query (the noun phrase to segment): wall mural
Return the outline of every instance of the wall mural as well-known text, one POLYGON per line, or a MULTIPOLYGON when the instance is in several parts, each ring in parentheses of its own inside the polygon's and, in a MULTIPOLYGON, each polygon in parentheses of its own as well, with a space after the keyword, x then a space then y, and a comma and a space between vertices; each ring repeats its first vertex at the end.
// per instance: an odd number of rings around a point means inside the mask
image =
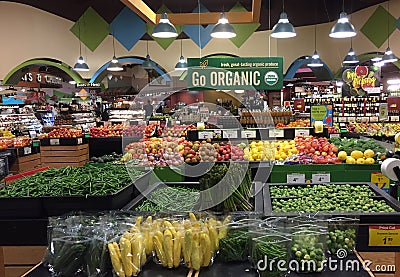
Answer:
MULTIPOLYGON (((109 25, 93 8, 89 7, 72 27, 70 31, 79 39, 93 52, 110 33, 129 51, 142 37, 146 32, 151 35, 154 26, 145 22, 137 15, 125 6, 109 25)), ((400 18, 397 19, 380 4, 361 28, 360 32, 366 36, 377 48, 381 47, 393 33, 396 29, 400 29, 400 18)), ((184 32, 192 41, 201 48, 205 47, 211 39, 210 33, 214 25, 212 24, 206 26, 200 25, 192 25, 176 26, 178 33, 184 32)), ((230 39, 237 48, 240 48, 257 29, 261 25, 258 23, 250 23, 246 24, 232 24, 237 34, 235 38, 230 39)), ((153 38, 165 51, 176 38, 163 39, 153 38)), ((193 13, 205 13, 209 11, 202 3, 193 10, 193 13)), ((238 2, 229 12, 238 12, 247 10, 238 2)), ((172 13, 164 3, 157 12, 159 14, 163 12, 172 13)))

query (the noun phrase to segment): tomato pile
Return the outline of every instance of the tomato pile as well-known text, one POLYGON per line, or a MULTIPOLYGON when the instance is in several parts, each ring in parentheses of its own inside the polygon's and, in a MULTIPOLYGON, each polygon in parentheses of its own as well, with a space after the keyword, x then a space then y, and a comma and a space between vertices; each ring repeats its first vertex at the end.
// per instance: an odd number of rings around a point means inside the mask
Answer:
POLYGON ((41 135, 39 138, 76 138, 81 137, 83 136, 82 129, 78 129, 62 128, 56 128, 49 132, 49 133, 41 135))
POLYGON ((337 157, 338 148, 333 144, 330 143, 327 138, 320 137, 320 138, 315 137, 311 136, 300 136, 295 138, 295 143, 300 155, 300 162, 306 163, 327 164, 337 164, 341 162, 337 157))
POLYGON ((123 130, 123 124, 114 124, 116 125, 106 126, 94 127, 90 128, 90 137, 94 138, 105 137, 118 137, 122 136, 123 130))

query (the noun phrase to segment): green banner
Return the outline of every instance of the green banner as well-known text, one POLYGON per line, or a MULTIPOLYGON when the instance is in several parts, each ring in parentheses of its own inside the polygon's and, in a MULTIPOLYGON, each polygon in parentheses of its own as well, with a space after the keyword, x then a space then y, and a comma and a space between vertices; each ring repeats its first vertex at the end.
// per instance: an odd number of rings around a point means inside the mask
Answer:
POLYGON ((189 88, 205 88, 226 90, 230 89, 261 90, 280 90, 283 86, 283 57, 247 57, 239 58, 233 57, 231 58, 188 58, 188 84, 189 88))

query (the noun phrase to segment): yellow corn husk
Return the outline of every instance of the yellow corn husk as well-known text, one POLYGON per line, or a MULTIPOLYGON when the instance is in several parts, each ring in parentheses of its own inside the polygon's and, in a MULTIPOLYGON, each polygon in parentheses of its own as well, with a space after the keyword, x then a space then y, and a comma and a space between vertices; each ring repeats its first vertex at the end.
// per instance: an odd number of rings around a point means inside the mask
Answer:
POLYGON ((197 221, 197 219, 195 215, 193 214, 195 213, 190 212, 189 215, 191 221, 193 222, 197 221))
POLYGON ((170 231, 172 234, 172 235, 174 239, 177 235, 176 229, 175 228, 169 221, 165 220, 164 223, 164 225, 165 229, 170 230, 170 231))
POLYGON ((219 228, 219 239, 225 238, 227 235, 227 227, 230 221, 231 221, 231 217, 230 215, 226 217, 219 228))
POLYGON ((209 237, 206 233, 202 233, 200 236, 200 245, 203 252, 203 255, 202 266, 206 267, 210 265, 211 260, 213 253, 211 247, 211 242, 209 237))
POLYGON ((182 231, 178 231, 177 236, 174 240, 173 245, 174 248, 173 255, 174 266, 175 268, 179 266, 180 264, 181 259, 182 255, 182 243, 184 235, 182 231))
POLYGON ((146 222, 150 224, 151 224, 153 220, 152 216, 148 216, 146 219, 146 222))
POLYGON ((135 275, 136 277, 139 272, 141 267, 141 255, 143 246, 141 244, 141 235, 139 234, 135 234, 132 239, 131 241, 132 257, 132 269, 134 277, 135 275))
POLYGON ((216 252, 219 248, 219 239, 218 234, 215 228, 211 226, 209 228, 209 235, 211 243, 211 248, 212 252, 216 252))
POLYGON ((183 247, 183 252, 184 262, 188 265, 190 265, 191 255, 192 250, 192 246, 193 234, 191 229, 187 229, 185 233, 183 247))
POLYGON ((191 248, 191 264, 190 268, 192 268, 195 270, 200 270, 201 264, 202 263, 201 252, 199 242, 199 236, 198 234, 194 234, 193 236, 191 248))
POLYGON ((167 261, 164 253, 162 244, 158 237, 156 236, 153 237, 153 242, 154 248, 156 252, 156 254, 162 265, 162 266, 167 267, 167 261))
POLYGON ((108 246, 109 251, 111 260, 113 267, 114 270, 118 277, 125 277, 125 273, 123 268, 122 261, 120 257, 121 256, 118 245, 119 244, 113 243, 109 243, 108 246), (116 244, 116 248, 115 246, 116 244))
POLYGON ((143 219, 142 215, 141 217, 140 215, 136 220, 135 225, 138 227, 140 227, 141 223, 143 219))
POLYGON ((120 253, 119 245, 115 242, 113 242, 113 246, 116 251, 117 254, 119 259, 122 260, 121 251, 120 253))
POLYGON ((164 253, 166 257, 167 263, 168 268, 173 268, 173 238, 172 234, 170 230, 165 230, 164 232, 163 247, 164 253))
POLYGON ((127 239, 123 237, 120 240, 120 248, 122 260, 122 263, 125 274, 127 277, 131 277, 133 273, 132 261, 131 246, 130 240, 127 239))

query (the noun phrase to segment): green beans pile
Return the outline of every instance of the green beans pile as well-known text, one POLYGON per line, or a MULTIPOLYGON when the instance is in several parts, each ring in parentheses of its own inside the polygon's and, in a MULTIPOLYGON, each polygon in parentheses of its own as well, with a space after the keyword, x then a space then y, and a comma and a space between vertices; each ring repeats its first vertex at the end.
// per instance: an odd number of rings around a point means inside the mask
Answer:
POLYGON ((222 259, 227 262, 242 261, 247 261, 249 253, 248 244, 250 239, 249 232, 245 230, 230 230, 225 238, 220 239, 219 246, 220 246, 219 253, 222 259))
POLYGON ((82 167, 72 167, 68 166, 63 168, 54 168, 25 177, 12 184, 0 189, 0 197, 30 197, 53 196, 91 196, 95 195, 99 196, 111 194, 118 191, 129 184, 134 180, 142 176, 144 173, 130 168, 128 174, 127 170, 124 166, 109 164, 104 164, 102 167, 88 164, 82 167))
POLYGON ((153 191, 148 195, 148 199, 136 208, 137 211, 193 211, 198 202, 200 194, 198 190, 182 187, 163 187, 153 191))

